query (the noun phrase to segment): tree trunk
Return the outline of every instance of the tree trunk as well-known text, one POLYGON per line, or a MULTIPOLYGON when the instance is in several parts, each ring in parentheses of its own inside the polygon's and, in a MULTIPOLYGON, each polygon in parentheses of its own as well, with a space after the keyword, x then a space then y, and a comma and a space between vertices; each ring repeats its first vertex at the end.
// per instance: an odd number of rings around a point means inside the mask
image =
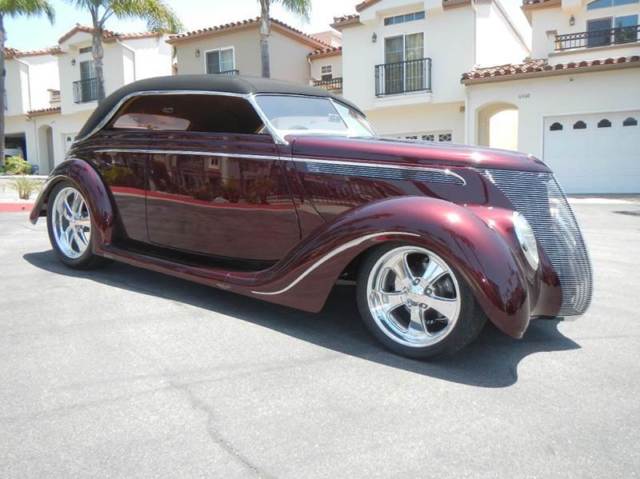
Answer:
POLYGON ((6 94, 5 85, 6 74, 5 67, 5 48, 6 34, 4 26, 4 19, 3 15, 0 15, 0 165, 4 165, 5 151, 5 115, 6 111, 5 98, 5 92, 6 94))
POLYGON ((104 53, 102 39, 103 32, 102 27, 94 26, 94 31, 92 35, 92 53, 97 82, 97 99, 99 103, 105 98, 104 71, 103 70, 103 59, 104 53))
POLYGON ((269 46, 270 24, 270 15, 269 10, 270 4, 270 0, 260 0, 261 9, 260 34, 261 68, 262 66, 262 77, 266 78, 270 78, 270 67, 269 46))

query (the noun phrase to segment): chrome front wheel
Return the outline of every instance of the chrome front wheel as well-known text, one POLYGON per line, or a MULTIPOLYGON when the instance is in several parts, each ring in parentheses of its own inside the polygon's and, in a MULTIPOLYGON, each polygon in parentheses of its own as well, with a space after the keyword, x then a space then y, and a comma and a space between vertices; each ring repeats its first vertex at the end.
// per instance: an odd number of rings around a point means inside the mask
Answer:
POLYGON ((430 250, 419 246, 398 244, 382 247, 372 252, 362 265, 358 283, 358 306, 367 326, 382 342, 393 350, 412 357, 426 357, 443 352, 453 352, 473 340, 484 324, 485 318, 465 282, 443 258, 430 250))

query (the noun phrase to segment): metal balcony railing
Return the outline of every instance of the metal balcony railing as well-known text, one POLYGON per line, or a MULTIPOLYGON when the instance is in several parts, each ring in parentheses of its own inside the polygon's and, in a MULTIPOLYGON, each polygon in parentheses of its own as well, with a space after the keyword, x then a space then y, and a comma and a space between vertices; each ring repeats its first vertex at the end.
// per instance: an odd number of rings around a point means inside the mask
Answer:
POLYGON ((239 75, 239 73, 240 73, 238 69, 234 69, 230 70, 227 70, 219 72, 211 72, 211 74, 224 75, 234 76, 235 75, 239 75))
POLYGON ((619 44, 638 42, 640 35, 640 24, 635 26, 591 31, 560 35, 556 35, 555 40, 555 50, 560 51, 584 48, 589 48, 619 44))
POLYGON ((423 58, 421 59, 392 63, 381 64, 375 66, 375 92, 376 96, 380 96, 422 91, 431 91, 431 58, 423 58))
POLYGON ((91 78, 73 82, 73 87, 74 103, 84 103, 93 101, 97 100, 98 96, 98 78, 91 78))
POLYGON ((342 91, 343 85, 343 81, 342 77, 338 77, 328 80, 314 80, 313 85, 317 87, 323 88, 329 91, 342 91))

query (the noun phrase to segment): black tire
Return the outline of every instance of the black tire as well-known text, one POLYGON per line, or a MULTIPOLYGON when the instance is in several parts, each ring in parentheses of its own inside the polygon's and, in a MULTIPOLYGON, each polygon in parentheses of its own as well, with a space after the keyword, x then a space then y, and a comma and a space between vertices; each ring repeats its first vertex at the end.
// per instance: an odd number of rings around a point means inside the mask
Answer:
POLYGON ((374 318, 369 307, 368 296, 368 280, 372 270, 380 258, 388 252, 408 244, 394 243, 374 248, 369 252, 360 265, 357 281, 357 304, 362 319, 368 329, 379 342, 388 349, 395 353, 410 358, 423 359, 451 355, 463 348, 475 340, 486 324, 487 318, 477 302, 470 288, 462 276, 453 267, 449 266, 456 278, 459 288, 459 294, 461 301, 458 318, 452 329, 441 341, 429 346, 422 347, 416 346, 408 346, 397 342, 384 332, 374 318))
MULTIPOLYGON (((90 237, 89 244, 83 254, 76 258, 70 257, 61 249, 55 237, 53 221, 54 215, 53 208, 57 197, 64 188, 73 188, 80 193, 86 203, 84 196, 72 182, 64 180, 56 184, 49 195, 47 205, 47 228, 50 242, 54 251, 61 262, 71 268, 81 270, 95 269, 103 266, 109 263, 109 260, 94 254, 95 236, 94 232, 96 227, 91 219, 91 227, 92 233, 90 237)), ((92 218, 90 210, 88 215, 92 218)))

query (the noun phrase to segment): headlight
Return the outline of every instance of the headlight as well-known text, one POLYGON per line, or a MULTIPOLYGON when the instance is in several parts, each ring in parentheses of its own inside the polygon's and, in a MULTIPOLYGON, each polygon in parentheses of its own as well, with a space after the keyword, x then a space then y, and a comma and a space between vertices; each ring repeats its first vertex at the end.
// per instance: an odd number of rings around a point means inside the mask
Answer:
POLYGON ((529 223, 526 218, 517 212, 513 212, 513 222, 516 236, 525 257, 530 266, 535 270, 538 268, 539 262, 539 257, 535 235, 529 223))

